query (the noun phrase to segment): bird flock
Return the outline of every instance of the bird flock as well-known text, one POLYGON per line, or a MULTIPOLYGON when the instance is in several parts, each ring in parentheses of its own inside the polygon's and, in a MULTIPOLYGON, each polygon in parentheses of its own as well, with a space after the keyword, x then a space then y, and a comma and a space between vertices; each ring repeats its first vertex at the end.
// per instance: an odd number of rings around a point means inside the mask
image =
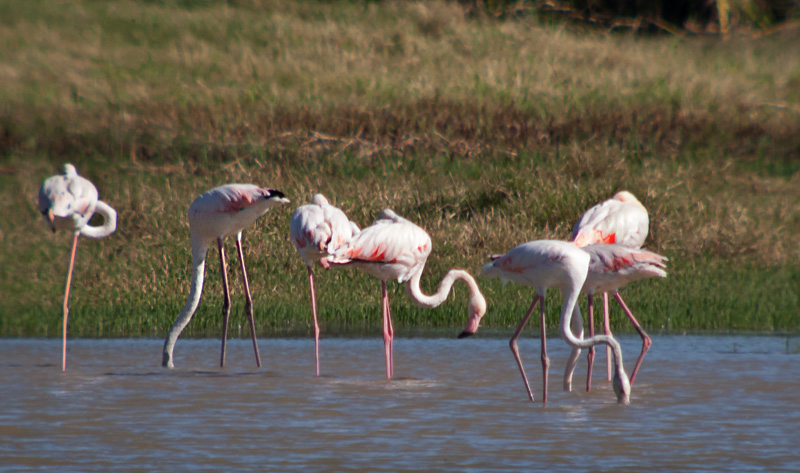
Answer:
MULTIPOLYGON (((511 338, 509 344, 531 402, 534 398, 516 343, 524 327, 539 304, 543 390, 542 401, 546 405, 550 361, 547 353, 544 299, 547 288, 559 289, 563 298, 558 331, 572 349, 564 374, 564 390, 572 390, 572 377, 582 349, 588 348, 587 392, 591 389, 591 375, 596 345, 605 345, 608 353, 607 376, 620 403, 629 404, 631 387, 652 342, 618 292, 623 286, 640 279, 666 276, 666 257, 642 249, 650 225, 647 210, 630 192, 622 191, 586 211, 575 226, 569 241, 539 240, 523 243, 502 254, 490 255, 491 262, 483 266, 481 276, 511 281, 536 289, 532 303, 511 338), (610 331, 608 293, 613 295, 642 338, 642 348, 630 378, 625 371, 620 344, 610 331), (593 295, 603 294, 603 335, 594 335, 593 295), (588 336, 584 336, 582 319, 577 301, 581 294, 588 295, 588 336)), ((477 332, 488 305, 474 277, 467 271, 452 268, 442 279, 435 294, 427 295, 420 288, 420 280, 433 244, 426 230, 388 209, 382 210, 373 224, 362 229, 322 195, 316 193, 308 204, 298 207, 291 216, 290 237, 307 269, 314 333, 316 376, 320 376, 319 331, 313 269, 317 264, 325 269, 349 265, 382 281, 382 317, 386 378, 393 378, 393 328, 386 284, 391 280, 403 285, 414 304, 426 308, 436 308, 446 300, 454 283, 461 280, 469 289, 468 322, 458 338, 465 338, 477 332)), ((196 311, 201 298, 207 252, 216 241, 220 259, 223 293, 223 329, 220 366, 225 364, 230 299, 224 238, 234 237, 245 290, 245 310, 250 326, 257 367, 261 365, 254 322, 252 301, 242 247, 242 232, 271 208, 290 203, 283 192, 250 184, 226 184, 207 191, 192 202, 188 212, 192 253, 191 289, 185 305, 167 334, 162 353, 162 367, 174 368, 173 352, 178 338, 196 311)), ((77 174, 74 165, 64 164, 63 173, 46 179, 39 190, 38 207, 52 230, 72 230, 73 238, 63 306, 62 370, 66 370, 66 351, 69 291, 79 235, 100 239, 116 231, 116 211, 101 200, 93 183, 77 174), (104 217, 102 226, 87 224, 95 212, 104 217)))

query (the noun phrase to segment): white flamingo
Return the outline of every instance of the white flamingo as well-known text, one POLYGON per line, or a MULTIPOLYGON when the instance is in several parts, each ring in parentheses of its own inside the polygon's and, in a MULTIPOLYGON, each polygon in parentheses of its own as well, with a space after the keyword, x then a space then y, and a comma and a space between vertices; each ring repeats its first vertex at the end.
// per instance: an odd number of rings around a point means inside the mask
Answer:
POLYGON ((192 277, 189 297, 182 311, 170 329, 163 348, 162 365, 170 368, 174 367, 173 356, 174 346, 180 334, 189 322, 197 309, 202 294, 206 253, 216 239, 219 251, 223 289, 223 330, 220 366, 224 366, 226 353, 226 344, 230 306, 230 298, 225 253, 223 243, 225 238, 231 236, 235 237, 246 296, 245 310, 250 325, 257 366, 261 366, 260 357, 257 344, 252 302, 243 254, 241 238, 243 229, 252 224, 271 208, 289 202, 281 191, 261 188, 251 184, 229 184, 212 189, 196 198, 191 205, 188 212, 192 249, 192 277))
POLYGON ((550 361, 546 350, 546 335, 544 301, 545 292, 549 288, 557 288, 561 290, 563 301, 560 317, 560 332, 570 346, 577 348, 588 348, 601 343, 611 347, 615 361, 614 389, 619 403, 629 404, 630 384, 624 369, 621 349, 619 343, 610 335, 599 335, 583 339, 580 318, 576 324, 571 316, 579 295, 587 276, 590 258, 588 253, 567 242, 551 240, 538 240, 519 245, 503 255, 495 256, 494 261, 483 267, 483 276, 509 280, 535 288, 537 293, 530 307, 510 340, 509 344, 522 377, 530 400, 534 400, 519 354, 517 340, 538 302, 540 306, 541 328, 541 359, 543 371, 543 404, 547 402, 547 382, 550 361))
POLYGON ((357 225, 348 219, 344 212, 338 208, 329 204, 328 200, 321 194, 317 194, 312 197, 311 204, 300 206, 294 212, 291 218, 291 239, 307 268, 314 327, 315 358, 316 364, 316 376, 320 376, 319 359, 319 340, 320 330, 318 322, 312 266, 316 263, 327 269, 329 265, 327 257, 342 246, 360 231, 357 225))
MULTIPOLYGON (((616 244, 637 249, 642 247, 649 231, 649 218, 647 210, 633 194, 627 191, 620 191, 611 198, 592 207, 583 214, 574 227, 570 240, 580 247, 599 244, 616 244)), ((608 303, 608 294, 603 291, 603 305, 604 309, 603 322, 606 333, 610 330, 608 303)), ((611 380, 611 357, 610 348, 607 348, 607 378, 611 380)), ((589 364, 593 363, 593 350, 591 350, 591 360, 589 364)), ((590 327, 590 333, 594 333, 594 328, 590 327)))
POLYGON ((445 301, 455 281, 461 280, 467 285, 470 295, 468 306, 469 318, 462 337, 476 332, 486 311, 486 302, 475 280, 467 271, 456 269, 449 270, 440 283, 437 292, 432 295, 425 295, 420 288, 420 281, 425 264, 432 248, 431 238, 422 228, 399 216, 393 210, 387 209, 381 212, 377 221, 372 225, 364 229, 328 258, 332 264, 352 264, 360 270, 381 280, 382 284, 382 310, 383 332, 387 380, 393 376, 393 364, 392 347, 394 334, 386 285, 386 281, 395 280, 399 283, 405 283, 407 293, 416 305, 426 308, 435 308, 445 301))
POLYGON ((95 239, 103 238, 115 232, 117 214, 113 208, 98 199, 98 191, 90 181, 78 175, 75 166, 66 163, 63 167, 63 174, 53 176, 44 181, 40 189, 38 199, 38 208, 48 223, 53 232, 65 230, 74 232, 63 306, 63 318, 62 371, 66 369, 66 350, 68 315, 69 311, 68 302, 72 275, 78 240, 80 235, 95 239), (103 216, 104 222, 99 226, 91 226, 87 224, 95 212, 103 216))

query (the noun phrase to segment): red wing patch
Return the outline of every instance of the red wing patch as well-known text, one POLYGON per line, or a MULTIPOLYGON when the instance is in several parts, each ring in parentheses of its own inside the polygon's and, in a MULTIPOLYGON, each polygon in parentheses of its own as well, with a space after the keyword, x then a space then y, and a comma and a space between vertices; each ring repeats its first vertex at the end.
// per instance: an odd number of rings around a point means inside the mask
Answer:
POLYGON ((633 265, 633 259, 626 257, 616 257, 612 262, 612 266, 611 271, 617 271, 629 267, 633 265))
POLYGON ((510 257, 506 257, 494 261, 494 265, 500 269, 507 272, 517 273, 521 273, 525 270, 524 266, 518 267, 513 266, 513 259, 510 257))
POLYGON ((581 232, 576 238, 574 242, 576 246, 581 247, 588 246, 594 244, 614 244, 616 241, 616 234, 612 233, 608 235, 603 235, 602 231, 596 230, 588 234, 581 232))
POLYGON ((223 212, 228 213, 233 213, 238 212, 250 206, 254 201, 251 195, 242 193, 237 193, 236 198, 226 203, 223 212))

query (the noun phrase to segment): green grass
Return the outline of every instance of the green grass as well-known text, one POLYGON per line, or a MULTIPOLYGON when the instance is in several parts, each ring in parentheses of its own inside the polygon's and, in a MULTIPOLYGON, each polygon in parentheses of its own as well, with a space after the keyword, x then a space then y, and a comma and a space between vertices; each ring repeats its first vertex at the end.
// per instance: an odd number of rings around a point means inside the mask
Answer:
MULTIPOLYGON (((103 241, 80 240, 71 305, 72 336, 164 336, 188 295, 189 261, 187 208, 196 195, 223 182, 251 182, 283 190, 293 203, 272 211, 244 234, 260 334, 308 334, 310 317, 305 270, 287 237, 290 212, 321 191, 364 227, 386 206, 423 226, 435 241, 422 286, 430 292, 451 266, 478 273, 487 256, 532 239, 566 237, 583 210, 624 188, 634 192, 651 212, 648 248, 670 257, 669 278, 625 287, 623 295, 649 331, 797 331, 799 248, 794 237, 800 230, 800 39, 796 31, 755 39, 737 38, 724 42, 705 39, 646 38, 571 31, 561 26, 542 26, 533 18, 502 21, 466 18, 457 4, 438 2, 114 2, 0 2, 0 193, 0 336, 58 336, 70 237, 48 232, 35 207, 38 186, 65 162, 73 162, 119 213, 119 231, 103 241)), ((318 273, 320 314, 326 331, 363 333, 379 325, 379 283, 347 269, 318 273)), ((398 328, 459 327, 466 321, 466 289, 457 285, 454 298, 433 311, 412 307, 402 287, 392 286, 393 312, 398 328)), ((490 307, 484 326, 504 330, 516 325, 532 299, 531 289, 480 279, 490 307)), ((216 250, 210 251, 204 298, 187 334, 216 336, 220 327, 221 288, 216 250)), ((232 268, 234 327, 245 326, 240 280, 232 268)), ((555 327, 559 304, 554 294, 548 301, 548 324, 555 327)), ((617 330, 629 329, 619 310, 614 310, 617 330)), ((229 260, 237 264, 229 242, 229 260)))

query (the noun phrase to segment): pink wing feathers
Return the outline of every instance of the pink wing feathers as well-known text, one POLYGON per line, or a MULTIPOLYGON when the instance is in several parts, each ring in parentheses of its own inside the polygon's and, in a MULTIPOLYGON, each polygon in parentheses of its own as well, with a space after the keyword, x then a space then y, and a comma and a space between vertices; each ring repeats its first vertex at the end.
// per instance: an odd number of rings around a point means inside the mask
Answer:
POLYGON ((617 194, 613 198, 596 205, 583 214, 575 226, 570 240, 580 247, 596 244, 618 244, 634 248, 638 248, 642 246, 647 236, 649 227, 649 218, 646 210, 638 200, 630 193, 624 191, 617 194))
POLYGON ((378 263, 388 265, 394 265, 397 269, 397 273, 393 276, 403 283, 419 270, 420 266, 424 265, 432 248, 432 243, 429 235, 423 229, 390 211, 384 211, 378 221, 363 230, 340 248, 329 258, 334 263, 340 264, 357 263, 378 263))
POLYGON ((653 277, 666 277, 666 263, 668 259, 661 255, 642 249, 634 249, 618 245, 610 245, 601 244, 591 245, 583 248, 590 256, 589 272, 585 285, 585 290, 603 292, 613 291, 633 281, 653 277))

